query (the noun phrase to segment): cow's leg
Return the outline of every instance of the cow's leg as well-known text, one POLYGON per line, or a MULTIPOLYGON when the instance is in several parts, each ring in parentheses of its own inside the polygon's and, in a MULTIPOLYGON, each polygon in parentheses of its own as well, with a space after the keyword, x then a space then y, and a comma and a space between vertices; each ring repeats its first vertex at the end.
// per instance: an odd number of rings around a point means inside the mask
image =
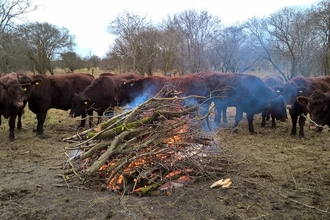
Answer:
POLYGON ((87 111, 87 112, 89 119, 89 128, 92 128, 93 124, 93 112, 94 111, 91 110, 87 111))
POLYGON ((43 135, 44 130, 43 127, 45 120, 47 112, 48 111, 41 111, 37 114, 37 118, 38 124, 37 122, 37 127, 36 131, 38 135, 43 135))
POLYGON ((9 126, 9 139, 10 141, 14 141, 14 133, 15 125, 16 115, 12 115, 12 117, 11 115, 8 122, 9 126))
POLYGON ((222 108, 223 120, 224 124, 227 124, 228 123, 227 118, 226 111, 227 113, 227 106, 225 106, 222 108))
POLYGON ((217 127, 218 126, 221 124, 221 119, 222 107, 218 102, 215 107, 215 112, 214 123, 217 127))
POLYGON ((254 115, 252 114, 247 114, 247 118, 248 122, 249 130, 251 134, 256 134, 256 132, 254 130, 253 123, 253 119, 254 115))
POLYGON ((80 129, 84 128, 86 121, 86 112, 84 112, 81 116, 80 126, 79 124, 78 129, 80 129))
POLYGON ((17 129, 20 130, 22 129, 22 125, 21 118, 23 113, 23 109, 19 109, 18 113, 17 117, 18 115, 17 129))
POLYGON ((291 115, 292 127, 291 131, 291 135, 296 135, 296 127, 298 116, 297 116, 293 114, 289 114, 291 115))
POLYGON ((237 127, 240 121, 242 120, 243 116, 243 111, 238 107, 236 107, 235 122, 234 127, 234 131, 237 132, 237 127))
POLYGON ((275 116, 274 118, 272 114, 271 116, 272 128, 275 129, 276 129, 276 121, 275 116))
POLYGON ((261 127, 265 127, 266 119, 268 111, 267 110, 263 110, 262 113, 262 118, 261 127))
MULTIPOLYGON (((211 132, 211 127, 209 121, 209 117, 204 118, 209 112, 210 106, 212 102, 210 101, 208 102, 207 102, 200 106, 200 114, 202 119, 203 117, 202 123, 202 127, 203 129, 207 129, 208 128, 211 132)), ((215 106, 215 118, 217 114, 217 106, 215 106)))
POLYGON ((304 116, 299 116, 299 125, 300 129, 299 133, 299 137, 303 139, 304 137, 304 127, 306 119, 304 116))

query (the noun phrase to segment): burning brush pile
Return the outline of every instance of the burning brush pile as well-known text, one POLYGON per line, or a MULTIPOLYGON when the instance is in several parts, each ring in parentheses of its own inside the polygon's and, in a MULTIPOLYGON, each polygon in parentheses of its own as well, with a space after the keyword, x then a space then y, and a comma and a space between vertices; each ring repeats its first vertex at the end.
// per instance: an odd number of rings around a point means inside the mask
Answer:
POLYGON ((165 192, 170 193, 172 189, 187 184, 192 183, 203 177, 208 177, 222 173, 217 157, 218 149, 212 138, 201 132, 201 120, 198 116, 199 106, 188 105, 183 107, 180 103, 192 97, 176 98, 159 98, 155 97, 126 112, 121 113, 102 123, 95 129, 88 130, 64 140, 74 142, 75 146, 67 150, 78 152, 69 158, 64 171, 65 180, 70 180, 75 176, 89 186, 95 186, 100 190, 107 190, 116 191, 122 194, 135 194, 140 196, 165 192))

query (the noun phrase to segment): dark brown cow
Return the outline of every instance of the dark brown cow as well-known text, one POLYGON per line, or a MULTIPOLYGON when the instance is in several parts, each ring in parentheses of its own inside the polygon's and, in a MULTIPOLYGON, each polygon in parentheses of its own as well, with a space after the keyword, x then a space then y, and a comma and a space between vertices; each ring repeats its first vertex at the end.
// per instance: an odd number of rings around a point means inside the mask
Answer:
MULTIPOLYGON (((279 75, 271 75, 264 78, 263 79, 264 83, 270 88, 274 90, 276 94, 280 95, 280 90, 275 90, 275 88, 282 87, 284 86, 285 82, 283 78, 279 75)), ((271 116, 269 113, 266 109, 262 113, 262 118, 261 127, 265 127, 266 123, 266 120, 269 120, 270 118, 271 117, 272 128, 276 129, 276 121, 275 117, 271 116)))
POLYGON ((206 83, 204 78, 199 75, 195 74, 190 74, 182 76, 174 77, 150 76, 144 77, 136 80, 132 80, 127 82, 124 82, 123 89, 127 91, 127 94, 130 94, 130 98, 132 101, 130 104, 131 108, 157 95, 164 88, 162 96, 172 96, 174 91, 175 94, 179 93, 183 96, 195 95, 201 97, 201 99, 197 98, 197 97, 186 101, 189 102, 195 102, 199 103, 204 102, 209 93, 206 87, 206 83))
POLYGON ((316 126, 318 131, 322 131, 322 126, 328 125, 330 128, 330 91, 328 92, 323 92, 319 90, 315 90, 309 97, 303 96, 299 96, 298 95, 297 100, 302 106, 306 106, 308 110, 310 115, 310 118, 314 124, 311 125, 314 127, 316 126))
POLYGON ((255 134, 253 123, 253 115, 260 113, 266 109, 277 118, 283 121, 287 118, 283 97, 278 95, 271 89, 259 78, 254 75, 226 73, 209 73, 204 75, 207 80, 207 87, 209 91, 211 91, 213 99, 215 103, 218 113, 222 110, 224 106, 236 106, 235 126, 236 128, 242 117, 244 112, 246 113, 249 125, 249 130, 251 134, 255 134))
POLYGON ((96 111, 99 117, 99 121, 100 123, 101 116, 107 111, 111 112, 115 106, 122 106, 130 101, 130 96, 125 91, 120 89, 119 85, 124 81, 141 78, 140 74, 133 72, 128 72, 130 73, 116 74, 106 73, 102 74, 92 82, 93 83, 80 93, 77 93, 73 96, 71 109, 70 114, 71 117, 75 117, 79 116, 83 114, 87 111, 96 111))
MULTIPOLYGON (((36 75, 30 76, 31 80, 41 80, 38 86, 34 88, 31 95, 28 100, 28 104, 29 108, 32 112, 36 114, 38 122, 36 131, 38 135, 42 135, 44 130, 43 126, 47 113, 50 108, 54 108, 63 110, 67 110, 71 108, 71 104, 73 96, 76 93, 82 92, 85 88, 91 84, 94 79, 92 75, 88 74, 78 73, 73 73, 69 74, 64 74, 47 76, 45 75, 36 75)), ((81 122, 79 127, 83 127, 85 125, 85 121, 86 115, 83 113, 81 122)))
POLYGON ((310 78, 301 76, 297 76, 286 82, 284 87, 274 88, 280 90, 283 96, 291 117, 292 123, 291 135, 296 135, 296 126, 299 116, 299 124, 300 128, 299 135, 300 138, 304 138, 304 127, 306 119, 306 116, 308 112, 307 108, 298 103, 297 98, 299 96, 304 96, 309 97, 314 90, 318 89, 325 92, 330 90, 330 76, 326 76, 316 77, 310 78))
POLYGON ((30 89, 31 85, 30 83, 22 84, 19 83, 17 73, 11 73, 5 75, 0 78, 0 85, 3 87, 0 87, 0 115, 2 115, 6 118, 9 118, 9 137, 10 141, 14 141, 14 137, 15 121, 17 116, 19 112, 24 106, 24 102, 27 98, 24 93, 30 89))

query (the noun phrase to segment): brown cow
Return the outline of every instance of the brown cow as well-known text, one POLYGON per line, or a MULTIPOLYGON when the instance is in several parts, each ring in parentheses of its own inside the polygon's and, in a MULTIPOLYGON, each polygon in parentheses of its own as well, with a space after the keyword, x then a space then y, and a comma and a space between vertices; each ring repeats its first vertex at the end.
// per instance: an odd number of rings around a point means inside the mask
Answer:
MULTIPOLYGON (((274 90, 276 94, 280 95, 280 90, 275 90, 275 88, 279 87, 283 87, 285 83, 284 79, 279 75, 271 75, 264 78, 263 79, 264 83, 270 88, 274 90)), ((268 111, 264 110, 262 113, 262 118, 261 127, 265 127, 266 121, 270 119, 270 116, 272 119, 272 128, 276 129, 276 121, 275 117, 271 116, 268 111)))
POLYGON ((299 124, 300 128, 299 135, 300 139, 304 138, 304 127, 308 110, 306 106, 302 106, 297 100, 297 96, 304 96, 309 97, 314 90, 318 89, 324 92, 330 91, 330 76, 311 77, 311 78, 301 76, 297 76, 286 82, 283 87, 274 88, 280 90, 283 96, 291 117, 292 124, 291 135, 296 135, 296 126, 299 116, 299 124))
POLYGON ((330 127, 330 91, 326 92, 322 92, 321 90, 315 90, 309 97, 305 96, 299 96, 298 95, 297 100, 302 106, 306 106, 310 115, 311 122, 315 124, 311 126, 315 127, 316 125, 318 131, 322 131, 322 126, 327 125, 330 127))
POLYGON ((71 117, 75 117, 79 116, 83 114, 87 111, 96 111, 99 117, 98 123, 100 121, 102 116, 107 110, 110 115, 115 106, 122 106, 129 102, 130 102, 130 97, 125 90, 120 89, 119 85, 124 81, 141 78, 140 74, 133 72, 130 72, 121 74, 116 74, 106 73, 102 74, 91 83, 85 90, 80 93, 75 93, 72 100, 72 104, 70 114, 71 117))
MULTIPOLYGON (((73 96, 76 93, 82 92, 87 86, 91 84, 94 79, 92 75, 88 74, 78 73, 73 73, 69 74, 64 74, 47 76, 45 75, 34 75, 29 77, 33 80, 41 80, 38 86, 34 88, 31 95, 28 99, 28 104, 29 108, 32 112, 36 114, 38 122, 36 131, 38 135, 42 135, 44 130, 43 127, 47 112, 50 108, 54 108, 63 110, 67 110, 71 108, 71 104, 73 96)), ((83 113, 81 122, 79 127, 84 127, 86 119, 86 115, 83 113)))
POLYGON ((17 116, 19 112, 24 106, 24 102, 27 98, 24 93, 24 92, 29 90, 32 84, 28 83, 24 84, 20 84, 18 80, 18 75, 15 73, 11 73, 5 75, 0 78, 0 85, 3 87, 0 87, 0 115, 2 115, 6 118, 9 118, 9 140, 12 141, 14 140, 14 136, 15 122, 17 116))
POLYGON ((163 95, 171 96, 173 91, 176 94, 181 93, 182 96, 187 96, 194 95, 199 97, 188 100, 187 102, 196 102, 200 103, 205 101, 205 100, 210 94, 206 87, 206 83, 204 78, 197 74, 189 74, 183 76, 173 77, 149 76, 134 80, 124 82, 124 85, 122 85, 122 88, 127 91, 127 95, 128 93, 132 102, 128 104, 133 107, 155 96, 164 88, 166 88, 163 95), (168 92, 168 94, 164 94, 168 92))
POLYGON ((244 112, 246 113, 249 125, 249 130, 251 134, 255 134, 253 123, 253 115, 260 113, 266 109, 275 117, 283 121, 287 118, 283 97, 278 95, 271 89, 259 78, 254 75, 226 73, 209 73, 205 75, 207 83, 207 88, 211 93, 218 112, 220 112, 224 107, 231 106, 236 106, 235 126, 236 128, 242 117, 244 112))

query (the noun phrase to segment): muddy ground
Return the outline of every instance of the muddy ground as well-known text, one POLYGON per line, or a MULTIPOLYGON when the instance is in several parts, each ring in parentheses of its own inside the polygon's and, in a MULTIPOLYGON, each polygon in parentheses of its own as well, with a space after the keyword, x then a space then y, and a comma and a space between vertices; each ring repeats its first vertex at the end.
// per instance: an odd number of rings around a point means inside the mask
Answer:
MULTIPOLYGON (((239 127, 238 133, 234 133, 227 127, 222 127, 213 135, 220 150, 218 157, 226 158, 223 163, 224 170, 219 174, 219 178, 231 178, 234 184, 229 189, 215 188, 210 190, 210 185, 217 179, 206 177, 200 181, 175 190, 170 196, 163 194, 157 196, 139 197, 131 195, 121 196, 114 192, 100 191, 89 188, 82 184, 71 185, 67 186, 60 175, 66 158, 64 149, 71 144, 62 142, 63 138, 68 137, 76 133, 77 121, 68 117, 68 112, 55 110, 49 112, 45 126, 45 138, 37 138, 32 131, 36 123, 35 116, 27 109, 23 119, 23 130, 16 133, 16 140, 12 144, 8 140, 8 120, 3 119, 0 131, 0 219, 138 219, 318 219, 330 219, 328 210, 330 203, 330 132, 315 133, 306 129, 306 136, 305 140, 290 136, 291 122, 279 123, 276 130, 271 129, 268 121, 267 128, 260 128, 260 115, 255 116, 255 129, 258 135, 250 135, 247 128, 247 121, 243 120, 239 127)), ((234 122, 231 115, 229 126, 234 122)))

